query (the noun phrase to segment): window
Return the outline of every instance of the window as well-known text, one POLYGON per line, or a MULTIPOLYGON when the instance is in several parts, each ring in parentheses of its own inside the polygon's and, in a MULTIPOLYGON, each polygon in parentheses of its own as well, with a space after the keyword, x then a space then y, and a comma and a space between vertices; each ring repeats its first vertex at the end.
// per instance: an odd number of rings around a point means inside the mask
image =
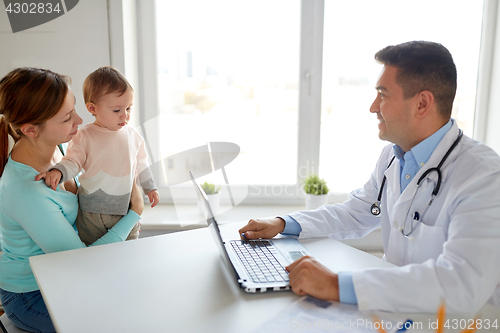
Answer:
MULTIPOLYGON (((376 117, 368 112, 375 95, 374 86, 382 67, 373 60, 374 53, 387 45, 418 39, 440 42, 450 50, 456 62, 459 81, 453 116, 467 135, 472 135, 483 2, 462 0, 419 1, 419 5, 397 0, 371 1, 302 0, 240 1, 221 0, 205 1, 200 0, 168 1, 156 0, 156 41, 158 69, 159 131, 158 138, 163 169, 178 167, 168 157, 186 150, 219 141, 237 143, 241 149, 240 155, 226 167, 230 183, 250 186, 249 197, 261 197, 261 202, 269 202, 269 198, 285 198, 284 203, 301 202, 300 179, 305 176, 303 165, 319 165, 320 176, 325 178, 334 193, 346 193, 366 182, 385 143, 379 140, 376 117), (310 79, 304 62, 313 58, 318 49, 322 56, 322 62, 312 61, 322 74, 316 85, 303 83, 310 79), (320 90, 314 107, 299 107, 301 99, 311 93, 320 90), (301 119, 311 120, 311 125, 300 135, 301 119), (319 41, 319 46, 312 48, 301 47, 312 39, 319 41), (320 141, 320 149, 309 157, 307 147, 315 146, 320 141), (311 17, 303 14, 308 11, 315 12, 311 17), (293 190, 271 190, 276 187, 293 190)), ((220 172, 217 180, 223 184, 220 172)))
POLYGON ((292 184, 296 183, 297 141, 299 39, 300 22, 299 17, 300 2, 296 0, 259 0, 248 2, 225 0, 201 0, 165 1, 156 1, 157 7, 158 86, 162 130, 160 137, 162 158, 212 142, 233 142, 241 148, 239 156, 226 167, 230 184, 292 184), (275 161, 288 161, 281 164, 275 161))
POLYGON ((414 2, 393 0, 377 1, 325 1, 324 45, 321 132, 320 172, 333 190, 340 192, 348 192, 363 185, 368 179, 375 166, 382 148, 389 143, 378 139, 377 118, 368 111, 376 95, 374 88, 382 66, 374 61, 374 54, 386 46, 413 40, 427 40, 442 43, 451 53, 457 66, 458 78, 458 87, 452 116, 467 135, 472 136, 479 52, 480 47, 483 1, 449 0, 436 1, 432 0, 421 0, 416 7, 414 2), (349 137, 349 145, 343 144, 349 137))

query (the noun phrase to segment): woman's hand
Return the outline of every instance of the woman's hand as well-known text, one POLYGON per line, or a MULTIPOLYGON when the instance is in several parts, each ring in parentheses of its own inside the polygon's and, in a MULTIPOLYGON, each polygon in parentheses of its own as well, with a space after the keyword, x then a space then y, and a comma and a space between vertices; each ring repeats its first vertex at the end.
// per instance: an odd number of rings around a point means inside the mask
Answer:
POLYGON ((60 185, 60 188, 65 190, 74 194, 77 194, 78 187, 77 186, 74 179, 70 179, 60 185))
POLYGON ((257 239, 262 238, 267 239, 272 238, 283 231, 285 227, 285 221, 280 218, 268 218, 264 219, 251 219, 247 225, 239 230, 240 237, 243 239, 257 239))
POLYGON ((144 208, 144 201, 142 195, 142 191, 140 187, 134 181, 131 194, 130 203, 130 209, 137 213, 139 216, 142 215, 144 208))

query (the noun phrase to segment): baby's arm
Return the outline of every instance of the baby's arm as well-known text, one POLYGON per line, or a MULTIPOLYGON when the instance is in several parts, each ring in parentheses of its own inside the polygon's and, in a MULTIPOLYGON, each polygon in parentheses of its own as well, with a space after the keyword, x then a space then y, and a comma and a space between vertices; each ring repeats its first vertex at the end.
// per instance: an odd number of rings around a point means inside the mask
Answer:
POLYGON ((141 142, 137 155, 137 164, 136 171, 138 175, 138 180, 144 191, 147 195, 151 204, 152 208, 156 206, 159 202, 159 194, 157 190, 157 187, 154 181, 150 166, 148 160, 147 153, 145 147, 144 141, 138 133, 134 133, 141 142))
POLYGON ((151 204, 151 208, 155 207, 159 202, 159 194, 157 190, 153 190, 149 192, 148 191, 147 195, 151 204))
POLYGON ((62 172, 56 169, 54 169, 50 170, 50 171, 38 174, 35 178, 35 181, 39 181, 43 178, 45 179, 45 183, 55 191, 59 183, 62 176, 62 172))

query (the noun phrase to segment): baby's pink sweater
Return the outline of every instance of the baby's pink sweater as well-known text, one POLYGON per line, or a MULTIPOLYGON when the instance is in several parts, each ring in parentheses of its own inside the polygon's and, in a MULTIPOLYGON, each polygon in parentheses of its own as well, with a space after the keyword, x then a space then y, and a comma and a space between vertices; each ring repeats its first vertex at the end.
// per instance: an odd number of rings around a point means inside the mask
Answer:
POLYGON ((139 181, 145 193, 157 189, 152 176, 145 147, 144 140, 136 130, 128 126, 126 126, 116 132, 93 124, 88 124, 80 128, 69 144, 66 156, 54 168, 60 170, 63 176, 61 182, 75 177, 83 168, 84 172, 79 178, 81 185, 78 190, 79 202, 82 211, 104 214, 119 215, 126 215, 129 208, 130 196, 135 175, 139 174, 139 181))

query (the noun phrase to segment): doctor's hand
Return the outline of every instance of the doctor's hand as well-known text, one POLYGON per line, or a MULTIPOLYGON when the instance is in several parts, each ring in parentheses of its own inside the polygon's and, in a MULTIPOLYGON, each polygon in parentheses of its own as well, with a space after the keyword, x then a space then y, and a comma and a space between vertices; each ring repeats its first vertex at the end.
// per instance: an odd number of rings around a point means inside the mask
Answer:
POLYGON ((286 269, 289 273, 290 285, 293 292, 300 296, 309 295, 319 299, 331 301, 339 301, 339 294, 338 275, 329 270, 313 258, 309 256, 304 256, 286 267, 286 269))
POLYGON ((262 238, 267 239, 272 238, 283 231, 285 227, 285 221, 280 218, 267 218, 263 219, 251 219, 246 226, 239 230, 240 237, 243 239, 257 239, 262 238))

